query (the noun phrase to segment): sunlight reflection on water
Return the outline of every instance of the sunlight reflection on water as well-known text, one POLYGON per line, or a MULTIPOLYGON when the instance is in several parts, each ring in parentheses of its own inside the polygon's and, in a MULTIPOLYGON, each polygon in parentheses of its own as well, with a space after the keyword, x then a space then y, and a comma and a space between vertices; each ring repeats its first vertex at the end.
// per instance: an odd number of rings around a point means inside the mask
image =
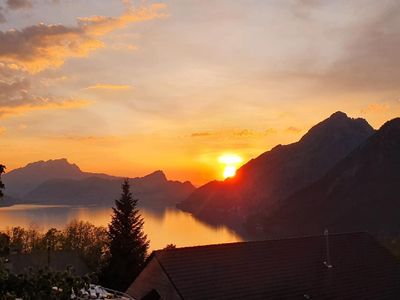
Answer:
MULTIPOLYGON (((163 211, 155 211, 141 208, 141 213, 145 221, 144 229, 151 242, 151 250, 160 249, 171 243, 179 246, 177 247, 242 241, 241 237, 231 230, 224 226, 216 227, 212 226, 200 221, 189 214, 178 210, 174 208, 169 208, 163 211)), ((12 226, 31 227, 44 230, 54 227, 59 229, 64 227, 69 222, 75 219, 90 222, 97 226, 107 226, 111 218, 111 208, 107 207, 93 207, 30 205, 16 205, 14 206, 0 208, 0 231, 12 226)))

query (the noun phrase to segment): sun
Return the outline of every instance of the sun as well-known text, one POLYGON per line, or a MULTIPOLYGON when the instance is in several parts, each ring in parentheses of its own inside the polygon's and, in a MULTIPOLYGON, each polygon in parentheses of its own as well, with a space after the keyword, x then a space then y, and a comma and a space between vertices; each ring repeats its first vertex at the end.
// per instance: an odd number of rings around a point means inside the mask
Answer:
POLYGON ((234 177, 236 174, 237 169, 239 165, 243 160, 242 159, 239 155, 233 154, 224 154, 220 156, 219 155, 218 162, 224 165, 223 174, 223 178, 225 179, 234 177))
POLYGON ((224 179, 229 178, 231 178, 235 176, 236 174, 236 170, 237 170, 235 166, 229 165, 224 167, 223 175, 224 179))

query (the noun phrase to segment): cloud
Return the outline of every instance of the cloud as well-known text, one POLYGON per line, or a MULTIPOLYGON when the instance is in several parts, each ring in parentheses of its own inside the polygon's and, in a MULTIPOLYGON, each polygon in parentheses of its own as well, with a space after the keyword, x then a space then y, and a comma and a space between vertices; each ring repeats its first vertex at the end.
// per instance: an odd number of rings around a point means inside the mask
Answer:
POLYGON ((94 36, 102 36, 108 33, 117 29, 126 27, 128 24, 141 22, 164 17, 168 16, 165 12, 166 6, 164 3, 154 3, 149 6, 136 9, 132 7, 128 6, 126 12, 117 18, 101 16, 94 16, 90 17, 80 18, 78 20, 79 27, 83 29, 87 34, 94 36))
POLYGON ((20 115, 35 111, 44 110, 48 110, 71 109, 80 108, 86 106, 92 102, 82 99, 68 99, 59 101, 58 99, 48 98, 43 98, 39 97, 27 102, 21 103, 17 105, 0 105, 0 118, 5 118, 17 115, 20 115))
POLYGON ((27 91, 30 87, 30 82, 26 79, 19 79, 10 82, 0 81, 0 106, 11 106, 18 105, 24 102, 24 98, 30 98, 27 91))
POLYGON ((269 128, 265 130, 264 133, 264 134, 268 136, 269 135, 273 135, 277 133, 277 130, 273 128, 269 128))
POLYGON ((131 51, 135 51, 139 48, 136 45, 124 43, 115 43, 112 45, 112 49, 114 50, 121 51, 128 51, 133 52, 131 51))
POLYGON ((43 110, 70 109, 82 107, 88 105, 90 101, 82 99, 68 99, 49 96, 44 97, 36 95, 31 92, 31 85, 29 80, 25 78, 16 78, 6 81, 0 78, 0 118, 4 118, 23 114, 34 111, 43 110))
POLYGON ((166 16, 164 11, 165 5, 156 3, 145 7, 141 7, 137 9, 129 8, 119 17, 115 18, 100 16, 95 16, 78 19, 78 25, 74 27, 59 25, 47 25, 42 23, 24 28, 20 30, 14 29, 0 32, 0 62, 14 64, 21 69, 32 73, 36 73, 49 68, 57 68, 61 66, 67 58, 74 57, 82 57, 86 56, 91 52, 104 46, 104 43, 98 38, 116 29, 124 27, 131 23, 140 22, 166 16))
POLYGON ((400 82, 400 53, 398 50, 400 47, 400 6, 397 1, 393 0, 381 6, 377 6, 373 13, 369 17, 365 17, 363 22, 356 24, 347 31, 352 32, 351 37, 344 46, 343 51, 343 55, 333 63, 325 75, 324 82, 330 87, 334 86, 351 90, 383 90, 398 89, 400 82))
POLYGON ((361 110, 361 113, 365 114, 372 113, 384 113, 390 110, 388 109, 390 108, 388 104, 374 103, 370 103, 372 104, 369 104, 364 108, 361 110))
POLYGON ((86 87, 85 90, 127 90, 132 89, 132 87, 131 85, 117 84, 99 84, 101 83, 86 87))
POLYGON ((210 132, 195 132, 191 134, 191 137, 204 137, 212 135, 210 132))
POLYGON ((190 135, 190 137, 197 138, 213 137, 220 138, 224 137, 225 138, 256 138, 266 136, 277 133, 277 131, 273 128, 262 131, 247 129, 224 130, 220 131, 207 131, 195 132, 190 135))
POLYGON ((2 7, 0 7, 0 24, 7 22, 6 21, 6 19, 4 15, 2 7))
POLYGON ((22 69, 34 73, 41 71, 48 68, 56 68, 61 66, 67 57, 81 57, 86 55, 91 51, 103 46, 102 42, 91 38, 78 28, 69 28, 62 25, 51 25, 39 24, 19 30, 11 30, 4 32, 0 32, 0 61, 8 63, 14 63, 22 69))
POLYGON ((291 127, 286 128, 286 131, 290 133, 299 133, 303 130, 301 129, 293 126, 289 126, 291 127))
MULTIPOLYGON (((86 57, 90 52, 105 46, 100 38, 116 29, 122 28, 131 23, 140 22, 165 16, 165 5, 159 4, 153 4, 133 9, 129 1, 123 1, 126 9, 122 15, 114 18, 110 17, 98 16, 78 19, 76 26, 38 24, 19 29, 0 31, 0 118, 10 117, 40 110, 73 109, 88 105, 90 101, 79 99, 72 99, 50 95, 42 96, 32 92, 31 82, 26 78, 47 69, 55 69, 63 65, 66 59, 73 57, 86 57)), ((132 89, 130 85, 114 84, 97 84, 86 88, 93 90, 123 90, 132 89)), ((28 8, 32 5, 31 1, 23 0, 8 0, 6 6, 10 9, 28 8)), ((43 80, 38 83, 45 87, 51 84, 51 80, 43 80)), ((0 7, 0 23, 2 12, 0 7)), ((36 86, 35 91, 40 89, 36 86)))
POLYGON ((31 8, 32 6, 32 2, 29 0, 7 0, 6 3, 8 8, 14 10, 20 9, 31 8))

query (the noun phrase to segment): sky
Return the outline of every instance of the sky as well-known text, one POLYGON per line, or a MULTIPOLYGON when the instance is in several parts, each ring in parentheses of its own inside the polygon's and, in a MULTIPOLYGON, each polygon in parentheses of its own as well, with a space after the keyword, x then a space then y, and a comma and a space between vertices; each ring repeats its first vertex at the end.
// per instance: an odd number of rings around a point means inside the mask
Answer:
POLYGON ((228 153, 239 155, 245 162, 278 144, 296 142, 310 127, 339 110, 353 117, 363 117, 375 128, 379 128, 385 121, 400 116, 400 3, 396 0, 357 0, 353 1, 291 0, 274 1, 266 0, 180 0, 158 1, 96 0, 0 0, 0 160, 10 170, 33 161, 64 158, 79 165, 82 170, 124 176, 141 176, 161 168, 170 179, 189 180, 198 185, 213 179, 221 179, 223 167, 217 158, 228 153))

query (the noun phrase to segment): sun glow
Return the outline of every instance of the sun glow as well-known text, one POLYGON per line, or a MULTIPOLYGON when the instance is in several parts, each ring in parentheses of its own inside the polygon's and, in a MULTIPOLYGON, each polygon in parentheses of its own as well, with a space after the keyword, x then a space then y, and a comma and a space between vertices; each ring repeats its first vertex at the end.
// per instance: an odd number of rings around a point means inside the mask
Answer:
POLYGON ((239 164, 243 161, 241 157, 235 154, 222 154, 218 159, 219 163, 220 163, 224 165, 223 174, 223 178, 225 179, 234 177, 236 174, 237 169, 239 164))

